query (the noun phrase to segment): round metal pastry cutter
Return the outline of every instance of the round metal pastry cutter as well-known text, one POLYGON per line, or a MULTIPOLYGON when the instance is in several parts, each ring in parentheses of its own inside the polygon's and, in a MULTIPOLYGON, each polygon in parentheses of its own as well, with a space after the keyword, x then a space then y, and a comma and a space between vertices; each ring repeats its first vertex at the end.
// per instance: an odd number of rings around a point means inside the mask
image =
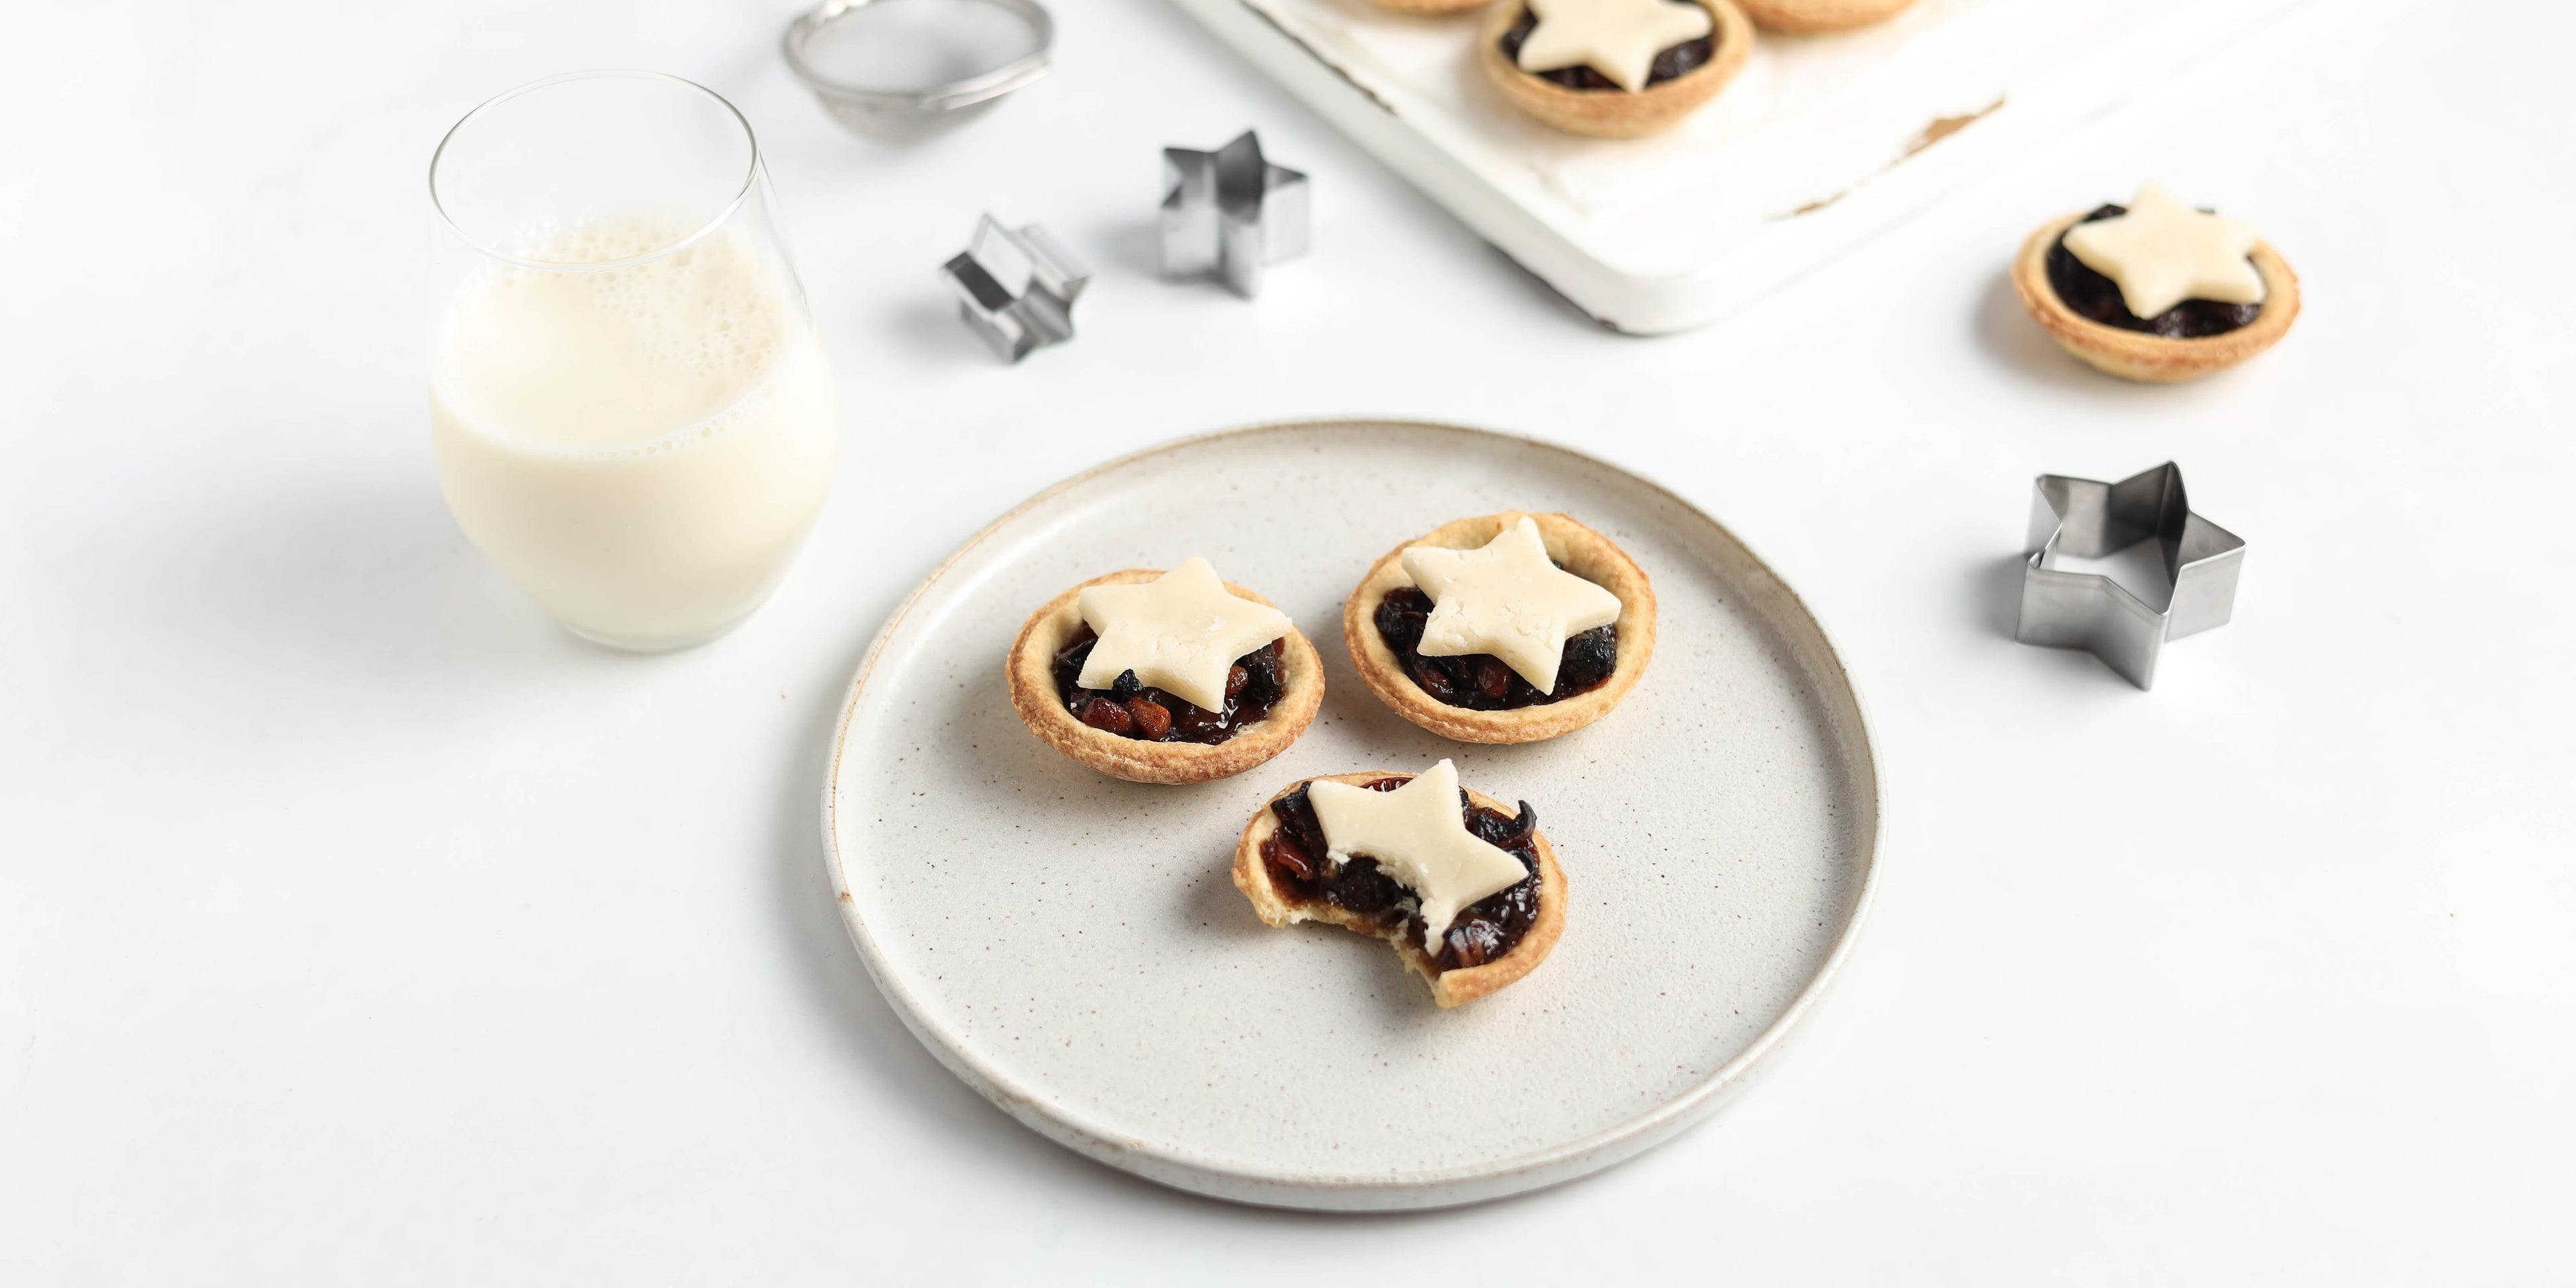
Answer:
POLYGON ((782 40, 786 62, 838 121, 860 135, 886 141, 908 141, 936 134, 981 114, 1004 96, 1041 78, 1048 70, 1053 31, 1051 16, 1034 0, 830 0, 792 23, 782 40))

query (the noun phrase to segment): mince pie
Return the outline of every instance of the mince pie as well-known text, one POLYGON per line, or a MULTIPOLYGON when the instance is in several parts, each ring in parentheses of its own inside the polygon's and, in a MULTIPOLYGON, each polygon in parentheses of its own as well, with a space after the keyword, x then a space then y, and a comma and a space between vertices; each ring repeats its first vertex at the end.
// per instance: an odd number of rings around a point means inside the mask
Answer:
POLYGON ((1460 789, 1453 764, 1445 759, 1419 776, 1382 771, 1304 779, 1271 799, 1247 824, 1236 851, 1232 878, 1265 923, 1281 927, 1312 919, 1390 941, 1405 964, 1430 982, 1435 1002, 1446 1008, 1484 997, 1524 977, 1549 954, 1562 933, 1567 899, 1565 878, 1528 802, 1513 809, 1481 794, 1460 789))
POLYGON ((2053 221, 2027 238, 2011 273, 2025 310, 2067 351, 2102 371, 2136 381, 2169 382, 2193 379, 2241 362, 2274 345, 2300 312, 2299 282, 2287 263, 2246 224, 2187 206, 2154 184, 2147 184, 2128 207, 2113 204, 2053 221))
POLYGON ((1378 559, 1344 605, 1345 645, 1362 679, 1377 696, 1410 721, 1446 737, 1478 743, 1522 743, 1554 737, 1591 724, 1620 702, 1637 683, 1654 649, 1657 604, 1647 575, 1613 542, 1565 515, 1513 512, 1452 521, 1378 559))
POLYGON ((1005 668, 1013 706, 1032 732, 1055 749, 1100 772, 1135 782, 1183 784, 1230 776, 1269 760, 1301 735, 1316 714, 1324 688, 1319 656, 1286 615, 1251 591, 1221 581, 1206 559, 1193 559, 1168 572, 1135 568, 1109 574, 1064 592, 1028 618, 1010 652, 1005 668))
POLYGON ((1840 31, 1878 23, 1911 6, 1916 0, 1739 0, 1753 22, 1772 30, 1788 33, 1818 33, 1840 31))
POLYGON ((1707 103, 1744 68, 1753 44, 1753 27, 1735 0, 1507 0, 1495 6, 1479 37, 1479 60, 1491 81, 1519 108, 1555 128, 1595 137, 1630 138, 1667 128, 1707 103))

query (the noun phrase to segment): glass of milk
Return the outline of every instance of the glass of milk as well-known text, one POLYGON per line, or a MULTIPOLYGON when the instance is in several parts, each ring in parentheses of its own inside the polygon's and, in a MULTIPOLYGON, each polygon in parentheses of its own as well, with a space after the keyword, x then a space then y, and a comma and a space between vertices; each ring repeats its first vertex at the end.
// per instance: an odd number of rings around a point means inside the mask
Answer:
POLYGON ((749 123, 723 98, 689 81, 642 71, 603 71, 563 75, 516 89, 481 105, 450 130, 430 165, 435 250, 431 422, 438 476, 454 518, 497 568, 575 634, 616 648, 658 652, 721 636, 755 610, 778 585, 829 491, 840 448, 835 383, 773 218, 774 199, 749 123))

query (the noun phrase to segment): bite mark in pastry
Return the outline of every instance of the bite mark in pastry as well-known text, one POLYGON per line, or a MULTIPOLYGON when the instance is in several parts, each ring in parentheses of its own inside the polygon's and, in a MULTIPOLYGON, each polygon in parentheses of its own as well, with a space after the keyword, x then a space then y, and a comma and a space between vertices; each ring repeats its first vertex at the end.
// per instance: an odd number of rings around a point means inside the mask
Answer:
POLYGON ((1460 789, 1453 763, 1444 759, 1420 776, 1378 771, 1305 779, 1277 795, 1249 821, 1236 851, 1232 879, 1266 923, 1282 927, 1313 919, 1389 941, 1407 966, 1430 982, 1435 1002, 1447 1008, 1490 994, 1524 976, 1549 954, 1563 930, 1566 880, 1526 801, 1513 811, 1489 797, 1460 789))
POLYGON ((1512 743, 1540 740, 1579 729, 1604 715, 1633 689, 1652 653, 1656 633, 1654 592, 1644 572, 1617 545, 1566 515, 1514 512, 1453 521, 1379 559, 1344 605, 1344 639, 1361 678, 1380 699, 1416 725, 1465 742, 1512 743))
POLYGON ((1286 616, 1250 590, 1222 582, 1204 559, 1194 559, 1169 572, 1132 568, 1091 580, 1056 597, 1027 619, 1006 660, 1006 678, 1015 710, 1033 734, 1067 756, 1106 774, 1136 782, 1183 784, 1230 776, 1271 759, 1301 735, 1319 708, 1323 687, 1320 657, 1286 616))

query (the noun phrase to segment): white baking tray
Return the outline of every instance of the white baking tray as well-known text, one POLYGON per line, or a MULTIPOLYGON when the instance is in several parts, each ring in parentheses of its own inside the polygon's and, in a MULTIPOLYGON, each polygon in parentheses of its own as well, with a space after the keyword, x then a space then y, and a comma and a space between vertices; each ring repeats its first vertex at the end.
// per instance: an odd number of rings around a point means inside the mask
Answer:
POLYGON ((1709 106, 1676 128, 1645 140, 1593 140, 1560 133, 1524 117, 1483 80, 1474 57, 1481 12, 1426 18, 1381 10, 1362 0, 1174 0, 1488 240, 1608 326, 1633 333, 1667 333, 1714 321, 1927 206, 1981 173, 2308 0, 1925 0, 1889 22, 1856 32, 1802 38, 1763 32, 1746 71, 1709 106))

